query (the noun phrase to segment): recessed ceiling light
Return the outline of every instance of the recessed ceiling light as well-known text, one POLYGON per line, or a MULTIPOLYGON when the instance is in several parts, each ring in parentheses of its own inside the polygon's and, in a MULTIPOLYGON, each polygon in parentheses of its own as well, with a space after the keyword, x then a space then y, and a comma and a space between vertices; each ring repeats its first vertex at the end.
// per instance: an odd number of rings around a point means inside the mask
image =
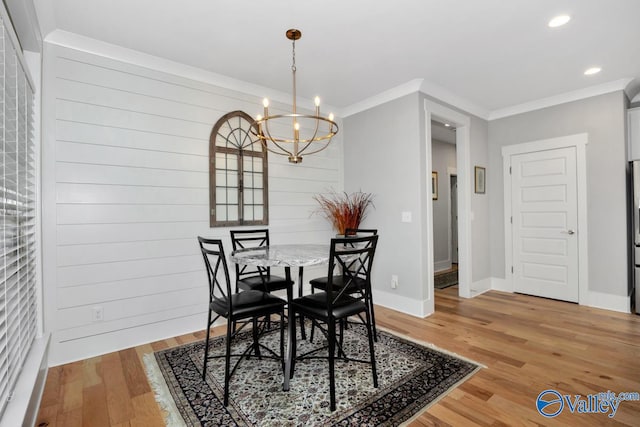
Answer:
POLYGON ((583 73, 586 75, 593 75, 598 73, 602 70, 601 69, 600 67, 593 67, 588 69, 583 73))
POLYGON ((570 21, 571 17, 567 15, 560 15, 555 17, 549 21, 548 26, 553 28, 558 27, 564 25, 570 21))
POLYGON ((450 127, 451 125, 447 123, 445 123, 445 127, 450 127))

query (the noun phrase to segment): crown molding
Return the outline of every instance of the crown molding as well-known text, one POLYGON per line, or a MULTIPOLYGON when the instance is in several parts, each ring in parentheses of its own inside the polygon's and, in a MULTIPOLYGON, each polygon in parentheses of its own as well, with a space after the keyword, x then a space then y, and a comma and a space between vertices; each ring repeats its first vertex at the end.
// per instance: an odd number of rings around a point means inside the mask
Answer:
POLYGON ((342 117, 344 118, 386 103, 412 93, 418 92, 423 82, 423 79, 415 79, 387 90, 346 107, 340 111, 342 117))
MULTIPOLYGON (((102 41, 62 30, 54 30, 45 37, 45 43, 68 48, 153 70, 224 88, 260 98, 266 97, 273 101, 279 102, 291 106, 291 94, 251 83, 199 68, 102 41)), ((309 109, 315 109, 314 101, 300 97, 296 100, 299 106, 309 109)), ((337 111, 333 106, 325 104, 323 108, 329 111, 337 111)))
POLYGON ((489 110, 463 97, 461 97, 438 85, 428 81, 424 80, 420 88, 420 91, 425 94, 433 97, 437 100, 445 103, 458 109, 486 120, 489 120, 489 110))
POLYGON ((621 79, 614 81, 592 86, 586 88, 528 102, 501 109, 491 111, 488 119, 489 121, 554 106, 591 97, 605 94, 617 91, 625 91, 634 79, 621 79))

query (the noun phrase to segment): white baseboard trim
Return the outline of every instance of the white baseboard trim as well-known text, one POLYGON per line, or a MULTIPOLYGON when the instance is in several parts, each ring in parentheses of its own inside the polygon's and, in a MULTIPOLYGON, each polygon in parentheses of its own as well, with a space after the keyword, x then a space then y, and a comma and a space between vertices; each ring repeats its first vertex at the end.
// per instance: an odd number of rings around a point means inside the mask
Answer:
POLYGON ((427 299, 427 301, 422 301, 391 293, 373 289, 373 300, 375 305, 379 305, 388 308, 414 316, 423 318, 432 314, 434 312, 426 312, 426 307, 432 306, 427 299))
POLYGON ((156 322, 128 329, 125 329, 75 340, 63 342, 56 342, 55 333, 52 342, 52 349, 50 359, 50 366, 55 366, 101 355, 156 341, 170 338, 205 329, 207 312, 197 314, 175 319, 168 319, 162 322, 156 322))
POLYGON ((29 352, 26 360, 11 398, 0 421, 0 427, 27 426, 31 426, 35 425, 48 370, 48 356, 50 337, 48 333, 45 336, 35 339, 32 347, 29 352))
POLYGON ((631 309, 630 305, 631 301, 629 296, 623 296, 604 293, 593 291, 588 291, 587 300, 587 306, 626 313, 630 313, 631 309))
MULTIPOLYGON (((593 291, 588 291, 586 303, 581 305, 597 308, 605 309, 620 312, 627 313, 631 313, 630 304, 630 297, 610 294, 593 291)), ((510 282, 503 278, 490 277, 491 285, 491 289, 506 292, 513 293, 514 291, 510 282)))
POLYGON ((513 293, 513 289, 511 285, 506 279, 502 278, 495 277, 491 277, 490 279, 491 283, 491 289, 494 290, 506 292, 513 293))
POLYGON ((449 260, 439 261, 435 261, 434 264, 434 272, 436 273, 440 271, 447 270, 451 269, 452 265, 450 258, 449 260))
POLYGON ((482 294, 492 289, 492 278, 489 277, 472 283, 471 288, 471 298, 482 294))

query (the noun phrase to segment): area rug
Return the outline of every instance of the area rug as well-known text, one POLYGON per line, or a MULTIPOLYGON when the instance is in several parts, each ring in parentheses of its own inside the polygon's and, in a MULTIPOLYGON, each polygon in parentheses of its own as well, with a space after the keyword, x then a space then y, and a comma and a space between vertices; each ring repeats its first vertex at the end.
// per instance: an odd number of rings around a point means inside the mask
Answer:
MULTIPOLYGON (((279 363, 273 360, 252 358, 241 362, 231 381, 229 406, 223 407, 224 359, 213 359, 208 362, 206 381, 202 380, 204 340, 144 355, 147 374, 159 404, 166 414, 166 423, 170 426, 356 426, 395 426, 413 418, 480 369, 478 364, 443 351, 424 343, 418 343, 380 330, 378 340, 375 346, 379 383, 378 389, 372 387, 371 367, 367 364, 336 361, 336 391, 337 411, 329 411, 328 361, 320 359, 306 360, 297 363, 289 392, 282 391, 283 374, 279 363)), ((347 354, 362 358, 368 358, 368 345, 364 328, 356 325, 345 330, 345 350, 347 354)), ((234 341, 233 352, 246 348, 251 338, 250 332, 242 332, 234 341)), ((261 338, 261 342, 274 350, 278 348, 279 333, 274 330, 261 338)), ((215 337, 210 344, 210 354, 224 354, 224 337, 215 337)), ((320 344, 317 338, 312 345, 309 341, 298 340, 298 355, 320 344)))
POLYGON ((444 289, 458 284, 458 270, 434 275, 434 288, 439 289, 444 289))

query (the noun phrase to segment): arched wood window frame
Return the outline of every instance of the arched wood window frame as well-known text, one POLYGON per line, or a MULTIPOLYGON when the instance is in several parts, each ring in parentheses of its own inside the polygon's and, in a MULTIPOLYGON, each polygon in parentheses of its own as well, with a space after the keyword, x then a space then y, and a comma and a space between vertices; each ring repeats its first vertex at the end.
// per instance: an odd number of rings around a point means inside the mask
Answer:
POLYGON ((210 227, 220 227, 246 225, 268 225, 268 164, 267 151, 259 139, 251 131, 254 121, 248 114, 242 111, 233 111, 220 118, 213 127, 210 137, 209 153, 210 213, 210 227))

